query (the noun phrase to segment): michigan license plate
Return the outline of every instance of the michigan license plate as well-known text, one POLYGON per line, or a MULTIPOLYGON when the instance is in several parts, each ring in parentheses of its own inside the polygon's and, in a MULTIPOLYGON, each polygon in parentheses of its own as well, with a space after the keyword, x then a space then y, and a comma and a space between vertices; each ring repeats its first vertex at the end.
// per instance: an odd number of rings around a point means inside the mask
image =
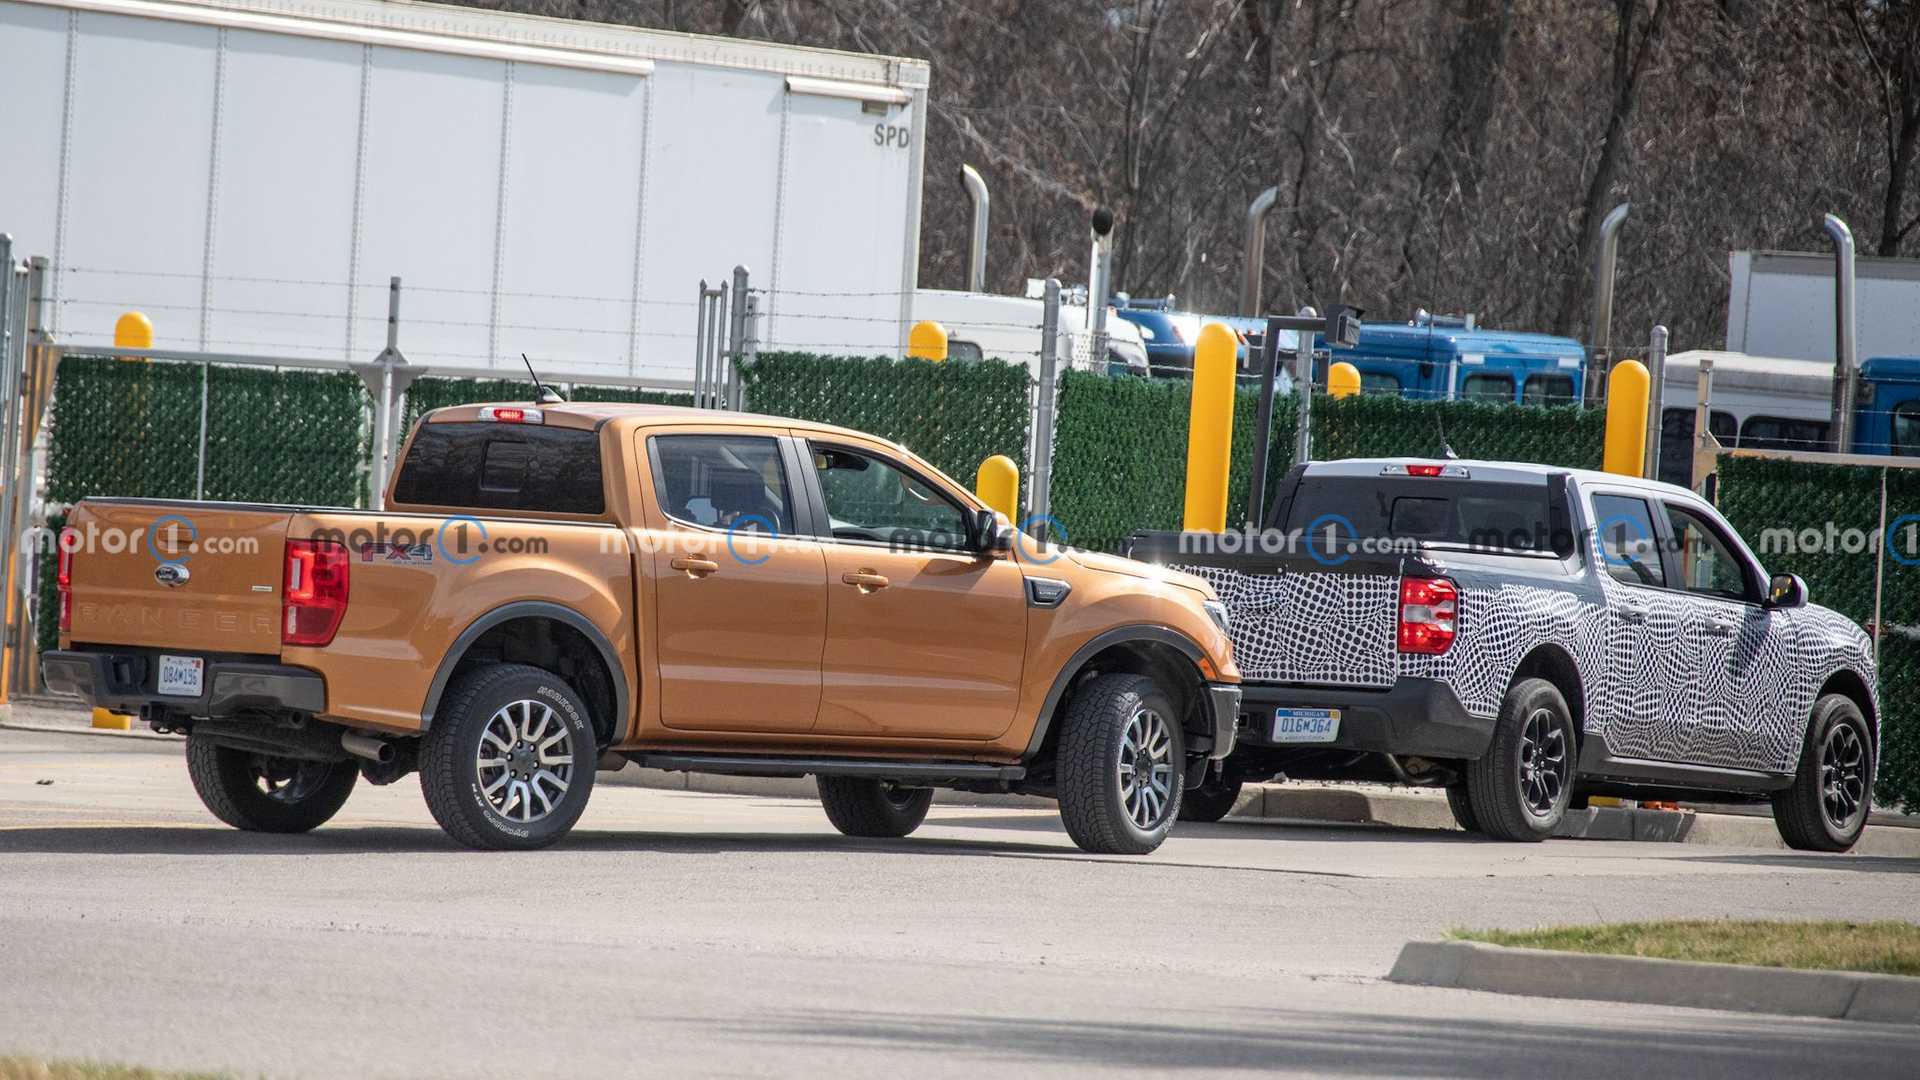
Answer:
POLYGON ((162 654, 160 658, 157 688, 158 694, 174 696, 199 697, 203 692, 204 668, 205 662, 203 658, 162 654))
POLYGON ((1335 741, 1338 737, 1341 715, 1338 709, 1280 708, 1275 710, 1271 740, 1276 743, 1327 743, 1335 741))

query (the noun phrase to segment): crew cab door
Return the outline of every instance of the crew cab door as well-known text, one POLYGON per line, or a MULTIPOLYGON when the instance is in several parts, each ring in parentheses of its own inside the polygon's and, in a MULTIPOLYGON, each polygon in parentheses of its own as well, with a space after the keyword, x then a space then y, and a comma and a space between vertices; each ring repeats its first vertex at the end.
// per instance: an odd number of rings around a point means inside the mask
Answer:
POLYGON ((982 555, 967 548, 966 509, 931 478, 877 446, 848 440, 811 439, 804 444, 811 495, 820 512, 828 598, 822 696, 816 733, 885 740, 938 739, 992 740, 1013 723, 1024 667, 1027 619, 1024 574, 1011 557, 982 555))
POLYGON ((813 727, 821 697, 820 658, 826 631, 827 603, 824 558, 819 543, 806 534, 796 466, 778 435, 692 428, 640 433, 639 462, 651 472, 651 505, 643 508, 653 525, 641 539, 639 561, 651 575, 653 620, 641 630, 654 641, 661 720, 666 727, 685 730, 801 733, 813 727))
POLYGON ((1700 660, 1699 634, 1688 631, 1693 611, 1673 585, 1660 550, 1663 532, 1656 524, 1656 508, 1640 491, 1593 492, 1587 511, 1600 540, 1602 585, 1607 598, 1606 675, 1602 690, 1607 744, 1614 756, 1674 762, 1686 760, 1697 704, 1694 688, 1700 660))
POLYGON ((1767 745, 1767 734, 1780 725, 1788 697, 1784 680, 1792 677, 1787 642, 1792 629, 1785 614, 1762 607, 1762 577, 1728 527, 1704 508, 1669 500, 1662 502, 1669 538, 1665 546, 1669 573, 1682 590, 1690 612, 1686 622, 1698 659, 1692 696, 1693 714, 1683 754, 1689 763, 1732 768, 1769 769, 1774 754, 1767 745))

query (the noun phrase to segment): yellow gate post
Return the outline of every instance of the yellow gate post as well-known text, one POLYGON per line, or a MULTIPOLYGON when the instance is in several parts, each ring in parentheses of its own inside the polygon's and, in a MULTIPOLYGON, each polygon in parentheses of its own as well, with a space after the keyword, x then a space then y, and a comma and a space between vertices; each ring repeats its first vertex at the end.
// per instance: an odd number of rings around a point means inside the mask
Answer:
POLYGON ((1356 395, 1361 392, 1362 386, 1360 373, 1356 366, 1346 361, 1340 361, 1330 365, 1328 372, 1328 392, 1331 397, 1338 399, 1356 395))
POLYGON ((1184 530, 1222 532, 1226 526, 1227 504, 1238 341, 1233 332, 1221 323, 1210 323, 1202 329, 1195 350, 1191 387, 1189 436, 1183 524, 1184 530))
MULTIPOLYGON (((114 329, 114 346, 133 349, 152 349, 154 338, 154 327, 149 317, 138 311, 129 311, 122 314, 116 321, 114 329)), ((104 708, 97 707, 92 710, 91 723, 94 728, 117 730, 130 730, 133 717, 127 714, 117 713, 104 708)), ((123 356, 121 360, 144 361, 145 357, 123 356)))
POLYGON ((989 507, 1005 516, 1011 522, 1016 520, 1019 485, 1019 471, 1015 462, 1005 455, 994 455, 985 459, 979 467, 976 475, 975 492, 989 507))
POLYGON ((943 363, 948 357, 948 333, 940 323, 928 319, 912 325, 909 334, 908 356, 943 363))
POLYGON ((1639 362, 1629 359, 1615 364, 1609 374, 1603 467, 1606 472, 1635 477, 1641 476, 1644 470, 1647 420, 1649 404, 1650 378, 1647 368, 1639 362))

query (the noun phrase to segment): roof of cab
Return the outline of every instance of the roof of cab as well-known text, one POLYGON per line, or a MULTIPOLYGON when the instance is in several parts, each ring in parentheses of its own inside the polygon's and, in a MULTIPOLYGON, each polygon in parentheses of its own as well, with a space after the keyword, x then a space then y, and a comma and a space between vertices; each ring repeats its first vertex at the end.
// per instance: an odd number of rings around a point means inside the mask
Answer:
POLYGON ((539 409, 547 425, 580 428, 597 428, 605 423, 629 421, 632 427, 691 425, 714 425, 752 428, 799 429, 818 433, 850 436, 873 441, 911 453, 892 441, 873 434, 827 424, 770 415, 647 403, 611 402, 563 402, 537 405, 526 401, 480 402, 437 409, 424 416, 425 423, 476 421, 483 408, 539 409))
POLYGON ((1382 470, 1389 465, 1428 464, 1464 467, 1469 474, 1467 478, 1512 483, 1539 482, 1552 475, 1565 475, 1584 485, 1602 485, 1640 489, 1667 497, 1682 496, 1698 502, 1699 497, 1687 488, 1665 482, 1595 470, 1559 467, 1526 462, 1396 457, 1392 458, 1358 458, 1308 463, 1308 473, 1339 477, 1369 477, 1382 475, 1382 470))

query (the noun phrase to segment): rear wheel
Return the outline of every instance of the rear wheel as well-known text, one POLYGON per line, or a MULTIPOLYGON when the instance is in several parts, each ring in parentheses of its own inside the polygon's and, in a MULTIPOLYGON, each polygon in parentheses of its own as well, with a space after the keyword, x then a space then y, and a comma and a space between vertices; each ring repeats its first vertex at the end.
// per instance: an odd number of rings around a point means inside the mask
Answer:
POLYGON ((202 736, 189 736, 186 754, 191 781, 203 803, 219 820, 239 830, 296 834, 314 829, 336 814, 350 795, 358 778, 358 766, 348 762, 318 762, 270 756, 222 746, 202 736))
POLYGON ((528 665, 498 664, 472 669, 454 682, 421 747, 420 780, 430 812, 448 835, 465 846, 483 849, 533 849, 553 844, 569 832, 585 808, 593 783, 599 749, 586 706, 569 684, 554 673, 528 665))
POLYGON ((1232 811, 1244 786, 1239 779, 1228 781, 1223 777, 1211 776, 1198 787, 1189 788, 1183 794, 1177 820, 1212 823, 1220 821, 1232 811))
POLYGON ((1484 755, 1468 765, 1466 782, 1473 818, 1481 832, 1498 839, 1537 843, 1553 834, 1570 802, 1575 768, 1576 736, 1569 709, 1559 689, 1545 679, 1529 678, 1517 682, 1506 694, 1491 744, 1484 755))
POLYGON ((816 781, 823 807, 830 821, 842 834, 859 837, 895 838, 908 836, 921 825, 928 813, 933 795, 933 789, 905 787, 883 780, 854 777, 818 776, 816 781))
POLYGON ((1772 796, 1773 815, 1782 838, 1790 847, 1802 850, 1838 852, 1852 848, 1866 827, 1871 805, 1871 784, 1874 768, 1874 748, 1870 732, 1858 704, 1843 694, 1828 694, 1816 701, 1793 784, 1772 796))
POLYGON ((1111 673, 1096 677, 1075 691, 1063 718, 1056 767, 1060 813, 1068 833, 1082 850, 1106 854, 1147 854, 1162 844, 1180 810, 1185 762, 1183 736, 1171 698, 1148 676, 1111 673))

